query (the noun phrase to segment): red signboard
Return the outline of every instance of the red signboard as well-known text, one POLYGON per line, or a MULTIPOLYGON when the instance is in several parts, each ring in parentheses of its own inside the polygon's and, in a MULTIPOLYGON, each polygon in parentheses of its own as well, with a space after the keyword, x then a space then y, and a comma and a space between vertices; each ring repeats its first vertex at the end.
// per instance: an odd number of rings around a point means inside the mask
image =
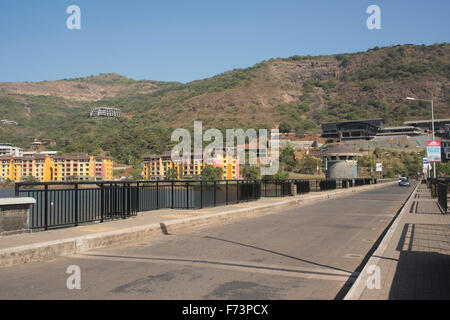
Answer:
POLYGON ((431 162, 441 162, 441 144, 439 140, 430 140, 432 141, 427 141, 427 157, 430 163, 431 162))
POLYGON ((427 141, 427 147, 440 147, 441 145, 440 140, 430 140, 432 141, 427 141))

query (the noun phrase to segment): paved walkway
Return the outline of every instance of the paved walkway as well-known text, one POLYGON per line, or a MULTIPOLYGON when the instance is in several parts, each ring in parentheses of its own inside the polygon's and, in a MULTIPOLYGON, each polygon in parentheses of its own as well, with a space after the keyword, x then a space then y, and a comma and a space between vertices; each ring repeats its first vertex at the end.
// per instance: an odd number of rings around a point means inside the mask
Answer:
POLYGON ((349 292, 347 299, 393 300, 400 299, 450 299, 450 215, 443 215, 437 205, 436 200, 432 198, 425 184, 421 184, 398 217, 391 230, 367 264, 353 291, 349 292), (380 267, 380 287, 376 289, 376 268, 369 269, 372 264, 380 267), (368 281, 373 289, 369 290, 368 281))
POLYGON ((280 202, 284 200, 288 200, 293 197, 287 198, 263 198, 257 201, 245 203, 194 210, 170 209, 163 209, 141 212, 136 216, 125 219, 120 219, 109 221, 102 223, 91 223, 80 225, 77 227, 72 227, 53 229, 46 231, 0 237, 0 250, 2 249, 41 242, 51 241, 91 234, 129 228, 157 223, 165 223, 169 221, 191 217, 229 211, 247 207, 255 207, 271 203, 280 202))

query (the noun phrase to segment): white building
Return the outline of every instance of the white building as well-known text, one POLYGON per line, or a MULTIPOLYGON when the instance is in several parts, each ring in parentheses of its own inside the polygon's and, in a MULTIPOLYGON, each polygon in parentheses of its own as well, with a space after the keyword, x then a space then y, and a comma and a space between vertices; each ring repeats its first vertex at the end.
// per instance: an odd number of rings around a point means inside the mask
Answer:
POLYGON ((14 156, 19 157, 23 156, 23 149, 21 148, 15 147, 8 143, 0 143, 0 156, 5 155, 10 155, 14 156))
POLYGON ((98 108, 94 108, 94 109, 90 111, 89 117, 120 117, 122 116, 121 111, 121 110, 117 108, 104 107, 100 107, 98 108))
POLYGON ((27 156, 42 155, 46 155, 53 156, 58 154, 58 151, 24 151, 22 152, 23 156, 27 156))

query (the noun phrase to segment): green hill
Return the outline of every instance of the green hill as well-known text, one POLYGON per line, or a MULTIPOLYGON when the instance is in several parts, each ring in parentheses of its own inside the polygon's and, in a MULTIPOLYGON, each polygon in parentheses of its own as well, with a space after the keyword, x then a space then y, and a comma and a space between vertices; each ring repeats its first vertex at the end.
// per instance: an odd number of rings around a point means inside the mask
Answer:
POLYGON ((406 120, 430 118, 429 104, 423 103, 412 103, 405 100, 406 96, 433 97, 435 101, 435 118, 450 117, 450 44, 444 43, 430 46, 404 45, 372 49, 365 52, 324 56, 297 56, 273 59, 259 63, 250 68, 233 70, 208 78, 188 83, 164 82, 145 80, 138 81, 116 74, 104 74, 89 77, 40 82, 0 83, 0 119, 16 120, 20 125, 0 125, 0 142, 11 142, 23 147, 28 147, 32 137, 54 139, 57 143, 56 149, 66 152, 87 152, 95 154, 105 152, 122 161, 132 162, 148 152, 162 152, 170 146, 170 134, 174 128, 181 127, 192 129, 194 120, 202 120, 206 127, 225 128, 269 128, 286 121, 299 134, 320 132, 320 122, 384 117, 389 125, 397 125, 406 120), (97 106, 119 107, 126 116, 120 119, 89 119, 87 115, 89 110, 97 106))

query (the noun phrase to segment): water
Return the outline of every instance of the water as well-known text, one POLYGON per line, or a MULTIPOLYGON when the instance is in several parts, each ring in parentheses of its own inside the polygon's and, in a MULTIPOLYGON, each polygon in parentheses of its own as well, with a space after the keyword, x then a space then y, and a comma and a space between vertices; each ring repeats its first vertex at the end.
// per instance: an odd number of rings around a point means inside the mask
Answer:
POLYGON ((14 197, 15 195, 14 189, 0 189, 0 198, 14 197))

